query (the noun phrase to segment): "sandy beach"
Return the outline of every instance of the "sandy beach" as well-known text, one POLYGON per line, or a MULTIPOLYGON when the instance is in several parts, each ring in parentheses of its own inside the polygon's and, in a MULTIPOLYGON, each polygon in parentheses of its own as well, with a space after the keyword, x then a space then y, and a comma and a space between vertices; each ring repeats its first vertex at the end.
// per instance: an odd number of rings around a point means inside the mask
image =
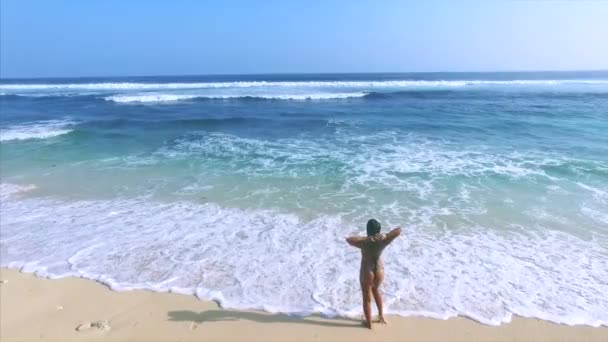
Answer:
POLYGON ((46 279, 3 268, 0 275, 1 323, 0 340, 5 341, 263 341, 394 341, 398 340, 421 341, 608 341, 608 327, 571 326, 561 325, 535 319, 516 318, 511 323, 495 327, 483 325, 465 318, 455 318, 446 321, 422 318, 389 317, 389 326, 375 325, 373 331, 365 330, 357 320, 312 317, 300 318, 262 312, 224 310, 213 302, 199 300, 192 296, 144 291, 115 292, 96 282, 78 278, 46 279))

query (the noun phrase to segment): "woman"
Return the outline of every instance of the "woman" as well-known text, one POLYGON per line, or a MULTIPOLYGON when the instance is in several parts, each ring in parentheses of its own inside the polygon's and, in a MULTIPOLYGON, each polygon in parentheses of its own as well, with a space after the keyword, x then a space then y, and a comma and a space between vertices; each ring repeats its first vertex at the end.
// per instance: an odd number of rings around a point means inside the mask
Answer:
POLYGON ((350 245, 361 249, 362 256, 360 270, 360 279, 363 301, 363 308, 366 320, 365 325, 372 330, 371 311, 371 299, 372 293, 378 310, 380 323, 386 324, 383 314, 383 302, 379 287, 384 279, 384 270, 381 258, 381 254, 385 247, 401 234, 401 228, 396 228, 385 235, 380 234, 381 226, 379 222, 374 219, 370 219, 367 224, 367 237, 349 237, 346 240, 350 245))

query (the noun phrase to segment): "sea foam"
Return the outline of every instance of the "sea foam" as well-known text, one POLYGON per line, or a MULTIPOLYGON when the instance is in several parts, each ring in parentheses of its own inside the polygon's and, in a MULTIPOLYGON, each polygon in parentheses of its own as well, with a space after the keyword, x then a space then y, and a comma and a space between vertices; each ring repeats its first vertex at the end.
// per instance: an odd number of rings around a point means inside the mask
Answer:
MULTIPOLYGON (((327 315, 355 316, 360 314, 360 293, 357 275, 360 254, 344 242, 344 237, 363 230, 339 215, 322 215, 308 220, 287 212, 258 209, 249 210, 181 201, 168 203, 139 198, 104 200, 68 200, 52 197, 36 197, 35 189, 1 183, 2 205, 1 265, 50 277, 77 276, 97 280, 116 290, 145 289, 183 293, 219 301, 223 307, 261 309, 274 312, 301 313, 320 312, 327 315)), ((415 222, 402 222, 405 235, 393 243, 385 252, 387 278, 385 288, 387 312, 402 315, 418 315, 442 318, 463 315, 487 324, 496 325, 509 321, 515 315, 545 319, 560 323, 598 326, 608 324, 608 283, 607 237, 599 234, 587 241, 558 231, 528 231, 524 228, 499 231, 478 226, 458 231, 435 231, 415 222)))
POLYGON ((161 83, 126 82, 114 83, 80 83, 58 84, 0 84, 0 88, 3 92, 19 90, 127 90, 181 89, 229 88, 275 87, 322 88, 379 88, 408 87, 453 87, 476 86, 506 85, 547 86, 567 84, 580 85, 603 85, 608 84, 608 80, 523 80, 396 80, 374 81, 247 81, 225 82, 195 82, 189 83, 185 82, 161 83))
POLYGON ((5 142, 17 140, 42 139, 50 138, 70 133, 73 130, 69 127, 73 125, 73 123, 69 121, 61 120, 48 120, 46 121, 41 121, 15 125, 0 129, 0 142, 5 142))
POLYGON ((336 99, 359 97, 365 96, 367 93, 359 92, 351 93, 321 93, 299 94, 239 94, 223 95, 217 94, 201 94, 197 95, 191 94, 146 94, 124 95, 117 95, 105 97, 105 100, 121 103, 135 103, 158 102, 172 102, 184 100, 199 99, 239 99, 250 98, 276 100, 313 100, 336 99))

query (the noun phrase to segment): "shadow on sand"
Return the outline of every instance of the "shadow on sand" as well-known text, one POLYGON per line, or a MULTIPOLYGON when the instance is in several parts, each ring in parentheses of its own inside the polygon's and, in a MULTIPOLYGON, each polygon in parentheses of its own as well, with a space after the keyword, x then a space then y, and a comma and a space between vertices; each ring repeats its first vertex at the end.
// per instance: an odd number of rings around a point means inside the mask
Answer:
POLYGON ((331 327, 355 327, 359 328, 363 327, 360 321, 348 319, 326 319, 322 320, 316 319, 312 319, 308 317, 295 317, 282 314, 268 314, 252 312, 223 310, 210 310, 199 312, 183 310, 177 311, 168 311, 169 321, 176 321, 181 322, 186 321, 198 323, 210 322, 227 321, 248 320, 261 323, 266 323, 285 322, 299 324, 304 324, 331 327))

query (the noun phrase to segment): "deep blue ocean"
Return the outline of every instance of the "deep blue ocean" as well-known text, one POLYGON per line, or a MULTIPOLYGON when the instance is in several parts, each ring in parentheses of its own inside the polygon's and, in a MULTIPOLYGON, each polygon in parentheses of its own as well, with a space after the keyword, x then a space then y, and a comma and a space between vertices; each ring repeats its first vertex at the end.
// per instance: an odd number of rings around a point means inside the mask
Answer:
POLYGON ((604 72, 444 73, 272 75, 32 79, 0 80, 0 175, 1 179, 0 234, 1 265, 50 277, 79 276, 100 281, 119 291, 139 288, 184 293, 219 301, 223 307, 260 309, 275 312, 354 316, 361 315, 358 270, 360 255, 343 241, 347 235, 363 234, 368 218, 377 218, 386 229, 401 225, 405 234, 384 252, 387 277, 384 288, 389 313, 444 318, 463 315, 490 325, 509 321, 513 314, 571 324, 608 325, 608 73, 604 72))

